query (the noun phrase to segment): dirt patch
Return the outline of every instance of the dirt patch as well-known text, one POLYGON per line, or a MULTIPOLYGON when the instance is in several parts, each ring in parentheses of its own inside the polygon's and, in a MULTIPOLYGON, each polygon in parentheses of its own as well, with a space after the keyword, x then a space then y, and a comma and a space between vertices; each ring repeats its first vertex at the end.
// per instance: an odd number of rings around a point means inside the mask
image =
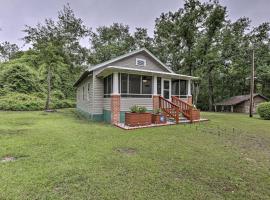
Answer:
POLYGON ((119 148, 115 148, 115 151, 122 154, 130 156, 138 154, 137 153, 137 149, 128 147, 117 147, 119 148))
POLYGON ((5 156, 0 159, 0 163, 14 162, 15 161, 19 159, 22 159, 30 156, 26 155, 22 155, 14 156, 15 155, 11 156, 12 155, 7 155, 5 156))
POLYGON ((8 162, 12 162, 16 160, 16 158, 11 156, 6 156, 2 158, 1 161, 3 163, 8 162))

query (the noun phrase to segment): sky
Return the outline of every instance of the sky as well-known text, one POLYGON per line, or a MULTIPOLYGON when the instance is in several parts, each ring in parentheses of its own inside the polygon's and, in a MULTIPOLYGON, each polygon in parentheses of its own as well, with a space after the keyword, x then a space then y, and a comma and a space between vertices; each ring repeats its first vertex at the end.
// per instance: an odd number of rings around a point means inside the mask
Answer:
MULTIPOLYGON (((117 22, 129 25, 131 32, 135 30, 135 27, 140 27, 147 28, 150 36, 153 36, 155 20, 162 12, 175 11, 182 7, 184 0, 0 0, 0 42, 7 41, 18 44, 21 48, 24 42, 20 39, 25 35, 22 31, 25 25, 35 26, 39 22, 43 22, 45 18, 51 18, 55 19, 57 16, 57 11, 61 10, 64 4, 69 3, 71 7, 74 11, 76 16, 81 18, 86 26, 92 27, 93 31, 97 27, 110 24, 117 22)), ((233 21, 243 16, 248 17, 252 20, 252 26, 256 26, 266 21, 270 22, 270 0, 220 0, 221 4, 227 7, 229 18, 233 21)), ((88 41, 82 41, 84 46, 88 46, 88 41)))

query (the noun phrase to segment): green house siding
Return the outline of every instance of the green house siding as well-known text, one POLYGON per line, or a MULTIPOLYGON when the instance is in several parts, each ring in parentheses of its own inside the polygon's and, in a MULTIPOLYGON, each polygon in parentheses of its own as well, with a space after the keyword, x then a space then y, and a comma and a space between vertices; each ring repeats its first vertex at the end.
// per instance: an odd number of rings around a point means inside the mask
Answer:
POLYGON ((104 122, 111 123, 111 111, 109 110, 103 110, 103 118, 104 122))
POLYGON ((82 116, 88 120, 91 120, 99 122, 105 121, 104 120, 103 114, 95 114, 89 113, 80 109, 81 108, 76 108, 76 109, 78 113, 78 114, 82 116))
MULTIPOLYGON (((101 122, 103 121, 107 123, 111 123, 111 111, 109 110, 103 110, 103 114, 92 114, 84 111, 78 108, 77 107, 77 112, 82 116, 89 120, 98 121, 96 122, 101 122)), ((120 111, 120 123, 125 123, 125 113, 129 111, 120 111)), ((148 110, 147 112, 152 112, 152 110, 148 110)))
POLYGON ((103 116, 105 115, 101 114, 94 114, 93 113, 92 118, 93 121, 102 122, 104 121, 104 117, 103 116))
POLYGON ((125 115, 126 111, 121 111, 120 114, 120 123, 125 123, 125 115))

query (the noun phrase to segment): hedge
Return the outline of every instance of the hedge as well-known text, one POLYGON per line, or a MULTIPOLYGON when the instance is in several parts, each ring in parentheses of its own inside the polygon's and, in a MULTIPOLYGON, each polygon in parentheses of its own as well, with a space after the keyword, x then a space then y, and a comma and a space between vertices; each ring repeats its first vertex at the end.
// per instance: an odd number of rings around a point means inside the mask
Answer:
MULTIPOLYGON (((43 110, 45 106, 45 98, 42 98, 41 95, 35 94, 12 93, 11 93, 5 95, 0 97, 0 110, 4 110, 9 111, 7 110, 14 111, 28 111, 43 110)), ((53 98, 51 104, 51 108, 53 109, 66 108, 75 107, 75 103, 73 100, 65 99, 61 100, 53 98)))
POLYGON ((270 120, 270 102, 267 102, 259 104, 258 109, 257 107, 257 111, 261 118, 266 120, 270 120))

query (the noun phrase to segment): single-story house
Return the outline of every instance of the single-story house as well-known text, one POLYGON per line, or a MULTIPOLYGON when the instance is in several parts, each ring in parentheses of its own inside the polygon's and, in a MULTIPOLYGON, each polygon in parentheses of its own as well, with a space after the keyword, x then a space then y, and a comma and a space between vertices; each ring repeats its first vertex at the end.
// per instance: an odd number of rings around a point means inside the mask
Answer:
MULTIPOLYGON (((192 79, 196 79, 196 77, 189 76, 175 73, 150 52, 146 48, 137 50, 88 68, 79 78, 74 85, 77 91, 76 106, 78 111, 89 119, 108 122, 114 124, 124 122, 125 118, 125 113, 134 105, 145 106, 149 112, 157 108, 164 105, 173 107, 172 96, 175 96, 191 105, 192 101, 191 90, 191 83, 192 79)), ((169 116, 176 107, 164 110, 169 116)))
MULTIPOLYGON (((238 95, 240 96, 235 96, 227 99, 221 102, 215 104, 215 111, 228 112, 247 113, 249 113, 250 101, 250 95, 238 95)), ((260 94, 254 94, 253 98, 253 102, 254 106, 253 107, 253 112, 256 112, 257 108, 260 103, 268 101, 268 98, 260 94)))

